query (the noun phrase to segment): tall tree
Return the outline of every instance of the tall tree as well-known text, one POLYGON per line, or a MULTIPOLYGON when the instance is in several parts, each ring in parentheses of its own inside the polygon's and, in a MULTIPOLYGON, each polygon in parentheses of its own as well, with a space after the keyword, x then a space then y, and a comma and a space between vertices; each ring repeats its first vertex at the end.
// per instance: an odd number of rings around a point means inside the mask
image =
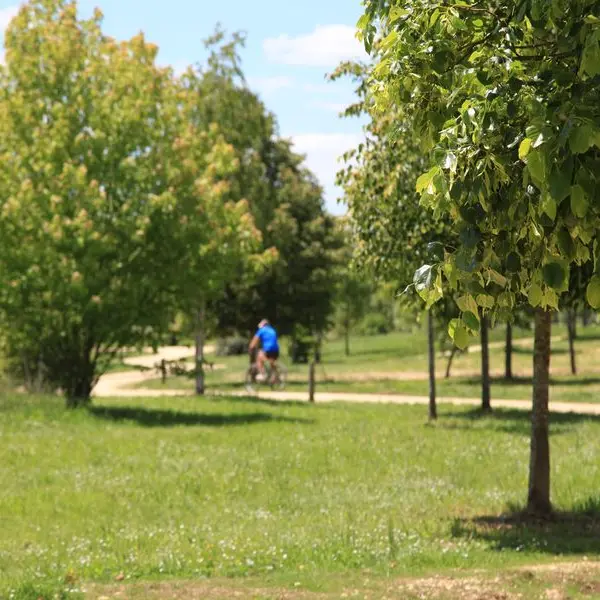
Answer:
POLYGON ((373 284, 367 280, 364 273, 357 269, 353 263, 353 239, 347 218, 340 218, 337 222, 341 239, 343 240, 339 258, 339 265, 336 275, 337 282, 336 297, 336 304, 337 308, 336 317, 338 324, 344 336, 346 356, 350 356, 350 334, 352 329, 365 315, 370 305, 371 296, 373 291, 373 284))
POLYGON ((172 134, 171 71, 155 66, 157 48, 139 35, 121 44, 102 34, 100 11, 88 20, 77 19, 76 4, 65 0, 33 0, 22 7, 6 32, 6 65, 0 69, 0 317, 10 352, 30 364, 43 364, 48 382, 64 390, 70 407, 87 402, 100 373, 120 347, 142 343, 152 331, 162 327, 171 279, 170 251, 161 234, 165 209, 174 200, 163 170, 162 149, 172 134))
MULTIPOLYGON (((368 90, 368 69, 363 65, 344 62, 332 76, 351 75, 357 83, 358 101, 345 112, 347 116, 365 114, 370 119, 366 127, 366 138, 357 149, 346 154, 347 168, 338 174, 338 181, 343 187, 357 241, 355 252, 357 262, 369 273, 402 286, 412 281, 412 287, 426 300, 428 309, 434 312, 428 319, 430 414, 430 418, 435 418, 435 330, 441 326, 444 330, 455 327, 458 319, 444 320, 451 315, 453 301, 437 305, 442 296, 442 274, 434 270, 433 264, 444 259, 445 247, 458 243, 448 218, 433 216, 420 205, 415 189, 416 180, 426 165, 422 153, 407 132, 411 121, 403 112, 392 110, 385 112, 377 110, 374 97, 368 90)), ((456 299, 464 310, 471 310, 472 326, 479 328, 479 311, 476 303, 465 296, 456 299)), ((468 336, 453 337, 456 345, 464 349, 468 343, 468 336)), ((489 385, 485 403, 489 405, 489 385)))
POLYGON ((333 310, 333 288, 331 284, 339 241, 332 219, 325 212, 322 191, 314 177, 303 164, 303 157, 293 152, 291 142, 280 138, 275 117, 268 112, 256 94, 249 89, 244 77, 239 54, 245 38, 238 34, 228 37, 218 29, 207 43, 211 51, 207 66, 200 71, 202 76, 198 92, 203 98, 202 107, 203 121, 216 121, 227 142, 232 146, 239 166, 229 181, 229 197, 246 199, 262 238, 263 249, 277 249, 276 259, 257 277, 248 277, 227 286, 225 295, 214 302, 213 311, 219 315, 219 330, 233 330, 251 334, 261 318, 268 317, 275 323, 280 333, 293 335, 300 327, 317 334, 326 328, 333 310))
MULTIPOLYGON (((469 296, 494 318, 507 316, 521 301, 537 307, 532 424, 532 444, 528 511, 538 514, 549 513, 548 377, 550 321, 547 311, 558 308, 559 297, 568 287, 570 264, 582 264, 598 253, 597 234, 600 218, 597 181, 600 139, 600 91, 595 80, 600 73, 600 23, 598 3, 587 0, 538 0, 490 1, 484 6, 473 0, 450 4, 442 0, 367 0, 359 26, 368 51, 376 47, 376 64, 373 70, 374 91, 380 111, 403 110, 411 115, 411 128, 430 158, 430 169, 419 178, 417 186, 423 205, 439 215, 449 215, 460 234, 460 244, 445 255, 430 281, 441 274, 450 289, 470 289, 469 296)), ((451 332, 460 339, 473 331, 474 320, 465 311, 451 332)), ((600 276, 594 275, 587 283, 587 298, 593 306, 600 306, 600 276)), ((436 285, 432 296, 440 294, 436 285)))

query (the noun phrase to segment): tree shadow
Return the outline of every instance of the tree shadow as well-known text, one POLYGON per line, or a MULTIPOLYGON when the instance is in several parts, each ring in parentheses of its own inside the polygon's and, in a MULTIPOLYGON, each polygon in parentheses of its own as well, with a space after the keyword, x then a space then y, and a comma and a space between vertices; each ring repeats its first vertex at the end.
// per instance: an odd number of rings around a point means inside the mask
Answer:
MULTIPOLYGON (((550 386, 577 386, 594 385, 600 383, 600 376, 588 375, 589 376, 574 375, 562 375, 558 376, 550 376, 550 386)), ((514 376, 509 379, 503 377, 497 376, 490 378, 491 385, 495 386, 508 388, 516 386, 531 386, 533 382, 532 376, 514 376)), ((457 377, 454 381, 461 381, 470 385, 477 385, 481 383, 481 377, 469 377, 461 379, 457 377)))
POLYGON ((294 400, 275 400, 261 397, 258 395, 231 396, 225 391, 216 393, 210 396, 211 401, 227 403, 245 403, 260 404, 271 407, 295 407, 307 409, 311 409, 317 406, 321 409, 334 408, 330 403, 319 403, 313 404, 308 401, 308 392, 306 401, 294 400))
POLYGON ((454 519, 451 532, 452 537, 483 541, 491 545, 492 549, 498 551, 508 550, 554 554, 600 554, 600 497, 594 496, 573 507, 573 510, 566 512, 555 512, 551 517, 544 519, 533 517, 523 511, 514 508, 504 515, 483 516, 470 519, 454 519))
MULTIPOLYGON (((529 411, 505 408, 494 408, 491 413, 485 412, 478 408, 465 411, 443 411, 441 417, 455 420, 455 422, 440 422, 439 427, 452 430, 471 430, 474 422, 487 422, 493 425, 494 430, 512 434, 521 435, 529 437, 531 433, 531 419, 529 411), (470 423, 463 422, 468 420, 470 423)), ((551 413, 549 425, 551 435, 556 435, 566 433, 579 424, 592 421, 600 421, 600 415, 593 415, 574 413, 551 413)), ((552 402, 550 402, 550 410, 552 410, 552 402)))
POLYGON ((225 414, 221 413, 195 413, 170 410, 158 410, 134 407, 115 407, 93 406, 88 409, 90 414, 100 419, 117 422, 134 422, 144 427, 204 426, 214 427, 239 426, 271 422, 299 424, 311 424, 315 422, 311 419, 294 418, 260 412, 250 413, 225 414))

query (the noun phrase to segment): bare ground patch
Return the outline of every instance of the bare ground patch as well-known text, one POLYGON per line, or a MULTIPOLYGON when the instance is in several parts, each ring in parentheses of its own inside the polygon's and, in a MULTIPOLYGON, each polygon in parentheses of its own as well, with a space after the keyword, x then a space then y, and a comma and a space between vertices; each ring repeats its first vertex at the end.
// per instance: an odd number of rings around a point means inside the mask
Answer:
POLYGON ((314 592, 306 590, 252 586, 242 580, 193 582, 188 581, 121 584, 104 586, 100 585, 89 586, 85 597, 91 600, 197 600, 201 599, 218 600, 229 598, 236 600, 331 600, 340 598, 374 600, 564 600, 571 598, 600 598, 600 563, 583 559, 577 562, 541 564, 500 572, 480 571, 416 578, 378 579, 374 578, 334 592, 314 592))

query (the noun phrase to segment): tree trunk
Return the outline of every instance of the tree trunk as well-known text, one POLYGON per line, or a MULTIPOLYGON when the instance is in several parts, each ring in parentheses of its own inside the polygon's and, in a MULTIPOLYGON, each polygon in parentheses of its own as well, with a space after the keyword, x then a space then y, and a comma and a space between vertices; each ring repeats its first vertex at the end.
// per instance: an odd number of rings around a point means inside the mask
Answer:
POLYGON ((550 492, 550 461, 549 438, 549 377, 551 342, 550 341, 552 316, 550 312, 537 309, 535 319, 535 334, 533 364, 533 397, 529 481, 527 509, 529 513, 538 516, 546 516, 551 513, 550 492))
POLYGON ((428 312, 428 345, 429 367, 429 420, 437 420, 436 393, 435 355, 434 319, 433 314, 430 309, 428 312))
POLYGON ((350 327, 349 322, 347 319, 344 324, 345 344, 345 356, 348 357, 350 356, 350 344, 349 340, 350 334, 350 327))
POLYGON ((487 317, 481 313, 480 324, 481 348, 481 366, 482 388, 482 412, 491 412, 491 403, 489 361, 488 321, 487 317))
POLYGON ((509 321, 506 326, 506 332, 505 355, 505 379, 509 380, 513 380, 512 363, 512 352, 513 348, 512 337, 512 325, 509 321))
POLYGON ((195 361, 196 369, 195 386, 197 395, 204 395, 205 391, 204 357, 205 327, 205 303, 202 301, 196 315, 196 335, 195 340, 196 344, 195 353, 195 361))
POLYGON ((454 345, 451 351, 447 365, 445 376, 446 379, 449 379, 451 375, 451 369, 453 361, 454 358, 458 351, 458 348, 454 345))
POLYGON ((574 343, 576 338, 576 312, 573 308, 573 310, 568 310, 567 315, 567 322, 568 336, 570 359, 571 371, 573 375, 577 375, 576 360, 575 347, 574 343))

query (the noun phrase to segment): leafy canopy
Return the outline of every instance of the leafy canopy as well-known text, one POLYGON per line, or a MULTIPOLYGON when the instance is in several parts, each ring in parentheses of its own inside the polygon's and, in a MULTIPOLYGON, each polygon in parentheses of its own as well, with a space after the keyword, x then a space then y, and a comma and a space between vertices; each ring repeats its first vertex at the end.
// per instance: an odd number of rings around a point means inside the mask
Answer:
MULTIPOLYGON (((436 264, 436 270, 452 288, 467 291, 461 323, 472 332, 464 308, 478 304, 495 316, 507 316, 518 303, 557 309, 560 295, 568 289, 570 267, 593 260, 597 266, 600 253, 596 233, 600 224, 599 150, 600 146, 600 2, 592 0, 491 0, 483 3, 475 0, 365 0, 365 12, 359 23, 360 35, 377 60, 370 77, 376 108, 383 114, 397 108, 410 116, 411 130, 430 162, 417 181, 422 204, 437 216, 450 215, 461 243, 436 264)), ((600 306, 600 280, 597 271, 588 283, 588 299, 594 308, 600 306)))

